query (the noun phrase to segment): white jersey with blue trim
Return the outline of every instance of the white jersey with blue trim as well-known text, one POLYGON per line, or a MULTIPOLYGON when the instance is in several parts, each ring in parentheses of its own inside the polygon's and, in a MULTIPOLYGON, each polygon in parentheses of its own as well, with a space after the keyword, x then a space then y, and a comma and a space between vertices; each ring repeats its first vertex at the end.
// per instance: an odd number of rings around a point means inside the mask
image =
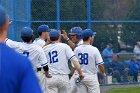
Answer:
POLYGON ((86 74, 96 74, 98 70, 98 65, 103 64, 104 63, 100 53, 98 49, 97 48, 92 46, 93 45, 88 45, 84 44, 82 45, 81 45, 75 48, 74 52, 79 61, 79 62, 81 66, 81 68, 85 75, 86 74))
POLYGON ((73 59, 75 55, 71 48, 66 44, 62 43, 58 43, 58 42, 56 43, 52 43, 48 45, 43 48, 45 53, 48 60, 48 62, 49 70, 50 74, 69 74, 70 72, 68 65, 68 59, 71 59, 69 60, 73 59))
POLYGON ((47 65, 47 60, 44 52, 42 48, 43 47, 41 47, 38 45, 32 43, 28 44, 30 43, 19 42, 13 41, 9 39, 4 43, 10 47, 14 49, 21 54, 28 57, 32 63, 33 64, 33 68, 36 70, 37 67, 41 67, 47 65))
POLYGON ((44 40, 40 38, 36 38, 33 43, 38 45, 42 47, 46 44, 45 40, 44 40))
POLYGON ((83 39, 79 39, 81 40, 76 44, 76 47, 81 46, 79 45, 83 44, 83 39))
POLYGON ((22 45, 21 42, 14 41, 10 39, 6 38, 5 43, 5 44, 11 48, 12 48, 17 51, 18 49, 22 49, 22 45))

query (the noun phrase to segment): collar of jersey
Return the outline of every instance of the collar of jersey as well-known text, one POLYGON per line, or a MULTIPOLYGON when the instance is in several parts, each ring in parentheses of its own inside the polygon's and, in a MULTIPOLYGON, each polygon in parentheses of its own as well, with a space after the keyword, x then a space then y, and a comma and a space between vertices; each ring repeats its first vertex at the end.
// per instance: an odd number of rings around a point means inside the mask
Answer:
POLYGON ((59 43, 61 42, 52 42, 49 44, 54 44, 59 43))

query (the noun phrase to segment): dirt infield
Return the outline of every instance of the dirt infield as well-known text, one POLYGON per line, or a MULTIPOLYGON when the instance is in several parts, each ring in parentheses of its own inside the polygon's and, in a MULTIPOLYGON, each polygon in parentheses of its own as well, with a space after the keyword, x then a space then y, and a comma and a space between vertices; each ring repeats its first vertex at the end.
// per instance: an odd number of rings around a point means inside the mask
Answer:
POLYGON ((118 84, 104 85, 100 86, 101 90, 101 93, 107 93, 107 91, 113 88, 122 88, 135 87, 140 87, 140 83, 136 84, 118 84))

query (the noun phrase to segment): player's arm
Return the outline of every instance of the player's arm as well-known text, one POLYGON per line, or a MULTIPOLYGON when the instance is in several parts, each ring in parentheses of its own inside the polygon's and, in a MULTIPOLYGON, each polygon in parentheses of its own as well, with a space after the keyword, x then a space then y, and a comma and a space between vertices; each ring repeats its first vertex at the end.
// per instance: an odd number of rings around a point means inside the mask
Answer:
POLYGON ((49 69, 48 65, 44 66, 43 65, 43 69, 45 73, 44 73, 47 78, 51 78, 52 76, 49 75, 49 69))
POLYGON ((101 65, 98 65, 100 71, 103 77, 105 77, 106 76, 104 68, 104 64, 99 64, 101 65))
POLYGON ((41 66, 42 66, 45 73, 45 75, 47 78, 51 78, 51 76, 49 74, 49 69, 47 59, 44 52, 42 48, 40 48, 40 51, 39 60, 41 64, 41 66))
POLYGON ((73 76, 74 73, 76 69, 74 69, 76 68, 72 66, 71 69, 70 76, 73 76))
POLYGON ((82 78, 83 80, 83 76, 84 78, 82 71, 80 67, 80 65, 77 58, 76 57, 74 53, 71 48, 67 45, 64 47, 66 48, 65 52, 66 50, 66 55, 69 60, 70 58, 70 60, 72 63, 74 68, 76 68, 76 70, 77 70, 81 80, 82 78))
POLYGON ((67 41, 69 46, 73 49, 75 48, 75 44, 69 39, 65 30, 62 30, 63 33, 62 34, 63 38, 67 41))
POLYGON ((80 65, 77 58, 74 56, 71 60, 72 64, 73 62, 74 68, 73 69, 72 74, 75 73, 73 71, 76 71, 74 69, 75 69, 75 67, 78 72, 79 76, 81 80, 84 78, 83 73, 80 67, 80 65))
POLYGON ((104 68, 104 63, 100 53, 98 49, 96 47, 95 51, 96 53, 95 57, 96 61, 96 65, 98 65, 99 69, 100 70, 103 77, 105 77, 106 76, 104 68))

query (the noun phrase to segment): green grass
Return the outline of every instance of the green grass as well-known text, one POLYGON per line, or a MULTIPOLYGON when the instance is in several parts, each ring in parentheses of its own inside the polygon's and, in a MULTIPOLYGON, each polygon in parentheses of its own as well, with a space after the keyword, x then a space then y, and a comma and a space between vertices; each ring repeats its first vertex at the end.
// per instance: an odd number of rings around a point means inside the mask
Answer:
POLYGON ((107 93, 140 93, 140 87, 136 87, 132 88, 114 88, 108 91, 107 93))

